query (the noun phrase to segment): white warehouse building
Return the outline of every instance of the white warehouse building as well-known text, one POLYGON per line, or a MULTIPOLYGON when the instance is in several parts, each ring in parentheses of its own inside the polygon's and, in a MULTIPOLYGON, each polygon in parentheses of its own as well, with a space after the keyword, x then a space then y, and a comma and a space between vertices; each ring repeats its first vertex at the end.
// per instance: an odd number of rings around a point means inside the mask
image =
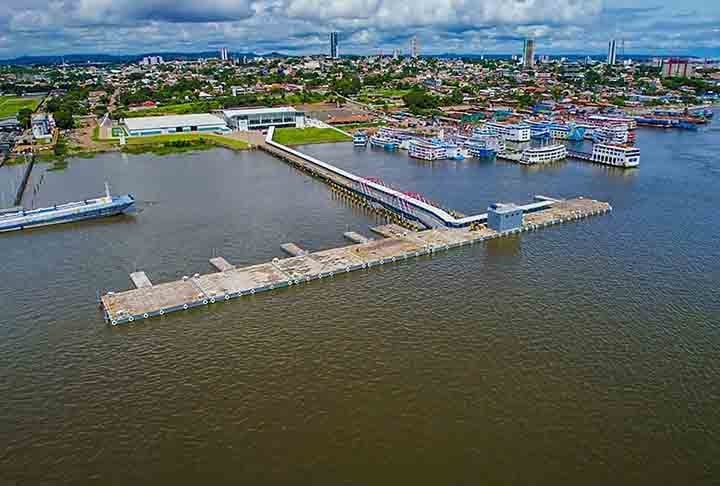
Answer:
POLYGON ((127 118, 123 120, 123 125, 126 131, 129 136, 147 136, 180 133, 191 133, 195 132, 216 133, 226 133, 230 131, 225 121, 221 118, 212 114, 200 114, 159 116, 132 118, 127 118))
POLYGON ((286 127, 305 128, 305 113, 297 110, 292 107, 275 107, 271 108, 229 109, 221 111, 227 124, 231 129, 241 131, 266 129, 271 126, 282 127, 286 127))

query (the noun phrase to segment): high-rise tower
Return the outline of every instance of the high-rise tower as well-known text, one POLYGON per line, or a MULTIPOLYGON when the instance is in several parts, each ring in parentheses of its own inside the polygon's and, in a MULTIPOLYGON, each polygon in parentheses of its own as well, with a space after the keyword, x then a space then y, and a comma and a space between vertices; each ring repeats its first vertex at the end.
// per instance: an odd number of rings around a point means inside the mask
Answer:
POLYGON ((614 65, 616 62, 617 46, 616 41, 617 40, 613 39, 609 41, 608 47, 607 60, 607 64, 612 65, 614 65))
POLYGON ((523 46, 523 50, 522 65, 526 68, 531 69, 534 67, 535 43, 533 39, 525 39, 523 46))
POLYGON ((330 57, 334 59, 335 59, 339 58, 338 47, 338 41, 339 33, 337 32, 331 32, 329 37, 330 41, 330 57))

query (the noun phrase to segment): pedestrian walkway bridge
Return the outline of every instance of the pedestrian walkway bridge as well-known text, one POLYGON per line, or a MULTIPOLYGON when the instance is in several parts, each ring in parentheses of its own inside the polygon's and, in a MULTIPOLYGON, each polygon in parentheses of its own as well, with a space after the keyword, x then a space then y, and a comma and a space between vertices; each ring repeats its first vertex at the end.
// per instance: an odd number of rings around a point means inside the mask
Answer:
MULTIPOLYGON (((268 130, 264 145, 259 146, 264 150, 326 180, 342 186, 370 201, 407 219, 418 223, 425 228, 463 228, 487 222, 487 214, 485 213, 457 218, 445 210, 410 195, 378 183, 370 179, 359 176, 303 153, 273 141, 274 126, 268 130)), ((521 207, 524 213, 542 210, 551 206, 558 200, 537 195, 535 202, 521 207)))

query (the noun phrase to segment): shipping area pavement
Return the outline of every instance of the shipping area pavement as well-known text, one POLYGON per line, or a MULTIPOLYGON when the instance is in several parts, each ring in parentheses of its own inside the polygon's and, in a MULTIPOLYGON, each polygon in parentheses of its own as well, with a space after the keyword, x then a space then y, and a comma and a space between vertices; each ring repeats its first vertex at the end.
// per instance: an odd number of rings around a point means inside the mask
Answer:
POLYGON ((241 268, 237 268, 224 260, 214 266, 223 270, 214 273, 185 277, 177 281, 154 285, 144 274, 132 276, 138 288, 121 292, 110 292, 101 297, 101 303, 106 319, 113 325, 122 324, 222 302, 295 285, 300 285, 341 274, 399 262, 522 232, 537 230, 549 226, 578 220, 591 216, 606 213, 612 209, 609 203, 583 198, 553 200, 552 204, 524 215, 522 224, 513 230, 498 232, 485 225, 457 229, 441 228, 413 231, 394 224, 373 228, 373 232, 382 237, 367 242, 281 259, 241 268))

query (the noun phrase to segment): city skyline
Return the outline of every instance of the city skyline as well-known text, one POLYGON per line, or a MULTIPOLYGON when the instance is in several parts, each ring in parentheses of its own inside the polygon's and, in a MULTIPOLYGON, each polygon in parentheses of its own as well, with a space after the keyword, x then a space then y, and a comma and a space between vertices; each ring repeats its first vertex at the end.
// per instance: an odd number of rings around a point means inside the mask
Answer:
POLYGON ((668 2, 663 6, 644 0, 626 8, 619 1, 581 0, 546 0, 516 4, 511 8, 498 0, 470 1, 459 7, 447 0, 424 0, 411 8, 381 0, 358 2, 331 1, 321 7, 311 0, 241 1, 211 0, 200 5, 183 0, 169 6, 162 0, 109 2, 98 0, 28 0, 8 0, 0 9, 0 59, 30 55, 57 55, 83 53, 135 54, 151 52, 194 52, 242 46, 245 51, 297 54, 317 54, 326 52, 330 32, 342 32, 344 54, 366 55, 406 48, 416 36, 425 56, 443 53, 510 54, 521 52, 523 38, 535 38, 537 54, 606 53, 609 39, 624 39, 626 53, 661 53, 708 56, 720 56, 720 6, 704 4, 698 0, 668 2))

